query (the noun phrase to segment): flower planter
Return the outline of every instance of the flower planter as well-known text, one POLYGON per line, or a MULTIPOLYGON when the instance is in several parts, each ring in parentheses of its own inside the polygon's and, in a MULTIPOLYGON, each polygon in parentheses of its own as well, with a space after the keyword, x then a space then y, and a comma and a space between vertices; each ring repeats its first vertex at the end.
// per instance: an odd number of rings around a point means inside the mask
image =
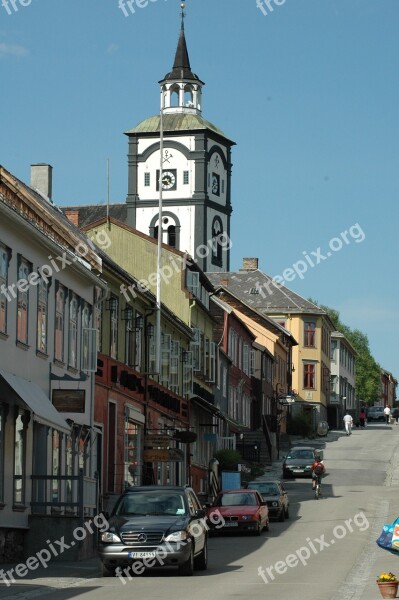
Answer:
POLYGON ((396 598, 397 596, 399 581, 391 581, 393 582, 387 581, 389 582, 377 582, 378 587, 382 597, 385 598, 396 598))

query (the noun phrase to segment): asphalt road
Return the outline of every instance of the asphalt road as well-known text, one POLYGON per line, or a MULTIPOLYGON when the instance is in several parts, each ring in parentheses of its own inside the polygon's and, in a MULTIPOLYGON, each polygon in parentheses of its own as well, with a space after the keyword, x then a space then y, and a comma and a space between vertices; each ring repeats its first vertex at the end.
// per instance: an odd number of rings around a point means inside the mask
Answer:
POLYGON ((351 436, 339 435, 330 436, 323 453, 328 475, 323 480, 323 498, 314 500, 309 479, 286 480, 286 487, 290 497, 290 518, 283 523, 272 521, 269 532, 263 532, 261 537, 227 535, 209 540, 209 569, 205 572, 198 572, 192 577, 178 577, 174 570, 161 570, 125 581, 115 578, 103 578, 99 576, 99 563, 95 560, 79 565, 79 574, 75 565, 52 566, 45 572, 35 572, 32 576, 8 587, 4 583, 0 583, 0 600, 26 600, 47 595, 52 600, 79 598, 86 600, 125 600, 137 597, 146 599, 181 600, 245 599, 249 597, 253 600, 268 598, 307 600, 370 600, 379 596, 374 577, 382 570, 395 570, 398 558, 379 549, 375 543, 383 524, 394 520, 399 514, 399 459, 395 456, 399 445, 399 425, 373 424, 365 430, 355 430, 351 436))

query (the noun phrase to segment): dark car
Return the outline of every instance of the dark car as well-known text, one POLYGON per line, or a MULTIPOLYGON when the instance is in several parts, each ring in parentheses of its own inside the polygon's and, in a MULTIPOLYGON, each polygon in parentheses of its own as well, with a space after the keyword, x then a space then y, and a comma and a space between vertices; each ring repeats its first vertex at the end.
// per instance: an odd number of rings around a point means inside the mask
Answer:
POLYGON ((369 407, 367 410, 367 420, 368 422, 373 421, 380 421, 384 422, 386 421, 386 417, 384 413, 384 407, 380 406, 372 406, 374 407, 369 407))
POLYGON ((299 446, 291 448, 284 460, 283 463, 283 478, 306 476, 311 477, 312 473, 311 467, 317 455, 323 458, 319 450, 309 446, 299 446))
POLYGON ((192 575, 195 567, 201 570, 207 569, 207 526, 205 520, 206 514, 193 490, 188 487, 164 486, 129 487, 119 498, 109 518, 109 529, 101 535, 99 546, 99 555, 102 562, 104 576, 118 575, 123 576, 123 568, 127 576, 131 572, 138 574, 142 573, 144 569, 165 566, 176 566, 180 575, 192 575))
POLYGON ((289 517, 289 500, 288 495, 282 483, 278 480, 268 480, 266 481, 253 481, 248 483, 248 488, 255 489, 260 493, 264 501, 266 501, 269 511, 270 518, 276 518, 282 522, 289 517))
POLYGON ((210 524, 218 522, 216 527, 211 525, 213 533, 238 532, 251 532, 256 535, 260 535, 263 529, 268 530, 269 526, 269 513, 267 503, 263 500, 261 495, 255 489, 238 489, 234 490, 223 491, 219 493, 211 507, 208 508, 208 515, 210 524), (216 513, 219 519, 214 518, 216 513))

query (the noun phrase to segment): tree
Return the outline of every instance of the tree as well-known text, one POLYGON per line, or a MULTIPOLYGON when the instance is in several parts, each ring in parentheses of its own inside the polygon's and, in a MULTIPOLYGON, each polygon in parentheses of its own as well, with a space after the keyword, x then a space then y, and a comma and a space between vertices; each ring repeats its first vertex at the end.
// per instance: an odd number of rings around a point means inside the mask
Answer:
POLYGON ((370 351, 368 338, 366 334, 357 329, 353 330, 347 325, 341 322, 340 317, 340 313, 336 310, 325 305, 320 304, 316 301, 311 299, 309 301, 318 306, 326 312, 333 323, 336 330, 343 334, 354 348, 358 354, 356 358, 356 394, 358 398, 368 404, 374 404, 375 401, 380 398, 381 367, 375 360, 370 351))

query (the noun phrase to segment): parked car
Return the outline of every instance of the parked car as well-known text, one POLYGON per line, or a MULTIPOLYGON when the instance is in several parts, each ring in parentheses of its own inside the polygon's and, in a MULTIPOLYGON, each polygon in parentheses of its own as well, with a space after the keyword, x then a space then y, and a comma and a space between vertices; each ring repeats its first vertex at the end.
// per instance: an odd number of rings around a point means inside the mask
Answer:
POLYGON ((306 476, 311 477, 311 468, 316 456, 320 456, 322 459, 322 453, 318 450, 309 446, 298 446, 292 448, 284 458, 283 463, 283 477, 287 478, 290 477, 306 476))
POLYGON ((386 418, 384 412, 384 407, 382 406, 372 406, 374 407, 369 407, 367 410, 367 420, 368 422, 373 421, 381 421, 385 422, 386 418))
POLYGON ((248 488, 257 490, 261 495, 263 499, 267 504, 270 518, 276 518, 282 522, 289 517, 289 498, 283 484, 278 480, 268 480, 266 481, 254 481, 248 483, 248 488))
POLYGON ((212 505, 208 510, 209 523, 212 531, 216 534, 217 533, 229 531, 238 532, 251 532, 259 536, 263 529, 267 531, 269 528, 269 512, 267 504, 263 499, 259 492, 253 489, 238 489, 220 492, 212 505), (214 514, 215 512, 220 515, 219 525, 213 527, 212 523, 216 521, 214 514))
POLYGON ((109 518, 109 529, 101 535, 99 546, 99 555, 102 562, 104 576, 111 576, 130 566, 134 573, 142 572, 145 567, 177 566, 180 575, 192 575, 195 567, 201 570, 207 569, 207 528, 205 524, 206 511, 202 508, 193 490, 188 487, 164 486, 147 486, 143 487, 130 487, 119 497, 109 518))

